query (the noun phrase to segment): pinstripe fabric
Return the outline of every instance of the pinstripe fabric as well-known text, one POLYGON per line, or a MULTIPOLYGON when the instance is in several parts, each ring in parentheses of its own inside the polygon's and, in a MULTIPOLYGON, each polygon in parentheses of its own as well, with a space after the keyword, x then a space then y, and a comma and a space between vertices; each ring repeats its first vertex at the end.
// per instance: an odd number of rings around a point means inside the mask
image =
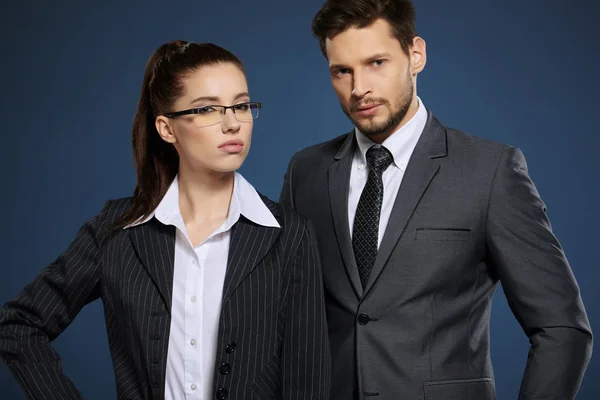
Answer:
MULTIPOLYGON (((98 298, 103 301, 110 349, 116 378, 118 399, 161 399, 164 395, 172 290, 175 234, 174 227, 163 225, 155 219, 136 227, 108 234, 106 229, 129 206, 129 198, 108 202, 97 216, 85 223, 65 253, 46 268, 15 298, 8 302, 0 312, 0 356, 31 399, 82 399, 82 395, 62 372, 59 357, 50 344, 71 322, 84 305, 98 298)), ((262 197, 282 228, 270 228, 257 225, 242 217, 232 230, 219 330, 214 387, 215 399, 327 399, 329 393, 330 365, 321 271, 315 235, 311 225, 296 213, 262 197)))

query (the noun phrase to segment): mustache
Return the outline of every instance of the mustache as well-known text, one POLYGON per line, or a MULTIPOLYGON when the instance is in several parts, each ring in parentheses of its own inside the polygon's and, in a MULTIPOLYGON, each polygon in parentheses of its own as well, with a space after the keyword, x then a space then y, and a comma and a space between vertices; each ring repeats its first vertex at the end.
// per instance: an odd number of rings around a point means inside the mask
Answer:
POLYGON ((360 101, 355 102, 350 105, 350 111, 353 112, 357 111, 361 106, 370 105, 368 104, 383 105, 389 105, 389 103, 386 99, 380 98, 366 98, 368 99, 363 99, 360 101))

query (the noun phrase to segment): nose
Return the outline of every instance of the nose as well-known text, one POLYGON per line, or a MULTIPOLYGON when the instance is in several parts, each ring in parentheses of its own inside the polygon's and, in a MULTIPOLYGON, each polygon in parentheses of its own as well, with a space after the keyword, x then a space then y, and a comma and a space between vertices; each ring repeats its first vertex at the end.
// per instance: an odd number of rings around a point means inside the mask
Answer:
POLYGON ((240 123, 237 119, 234 113, 233 109, 226 109, 224 115, 223 114, 222 129, 223 133, 234 133, 240 130, 240 123))
POLYGON ((353 86, 352 95, 357 98, 363 98, 372 91, 370 82, 368 80, 365 75, 359 72, 355 72, 353 76, 353 86))

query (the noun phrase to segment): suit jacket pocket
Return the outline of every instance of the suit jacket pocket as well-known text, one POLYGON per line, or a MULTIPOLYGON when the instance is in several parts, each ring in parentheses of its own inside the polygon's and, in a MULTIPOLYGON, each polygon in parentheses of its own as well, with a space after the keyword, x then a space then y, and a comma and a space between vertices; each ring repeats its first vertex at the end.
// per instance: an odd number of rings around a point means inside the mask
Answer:
POLYGON ((280 379, 279 356, 272 356, 269 363, 267 364, 257 376, 251 387, 253 395, 252 399, 263 400, 277 400, 281 399, 281 384, 280 379))
POLYGON ((492 378, 475 378, 473 379, 468 379, 450 380, 425 382, 424 387, 426 400, 496 400, 494 384, 492 378))
POLYGON ((415 238, 416 240, 439 241, 465 241, 470 239, 471 233, 471 229, 445 229, 423 228, 418 228, 416 231, 415 238))

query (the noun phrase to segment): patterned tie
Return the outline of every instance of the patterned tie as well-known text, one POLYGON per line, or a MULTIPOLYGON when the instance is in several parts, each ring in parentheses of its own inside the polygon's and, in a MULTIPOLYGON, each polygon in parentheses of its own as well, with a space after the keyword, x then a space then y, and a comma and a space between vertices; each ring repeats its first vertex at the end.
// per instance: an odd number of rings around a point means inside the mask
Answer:
POLYGON ((379 223, 384 191, 382 179, 382 175, 393 160, 392 154, 384 147, 370 147, 366 154, 367 164, 369 169, 367 182, 361 194, 354 220, 352 241, 354 253, 363 289, 367 282, 375 260, 378 249, 378 237, 379 223))

